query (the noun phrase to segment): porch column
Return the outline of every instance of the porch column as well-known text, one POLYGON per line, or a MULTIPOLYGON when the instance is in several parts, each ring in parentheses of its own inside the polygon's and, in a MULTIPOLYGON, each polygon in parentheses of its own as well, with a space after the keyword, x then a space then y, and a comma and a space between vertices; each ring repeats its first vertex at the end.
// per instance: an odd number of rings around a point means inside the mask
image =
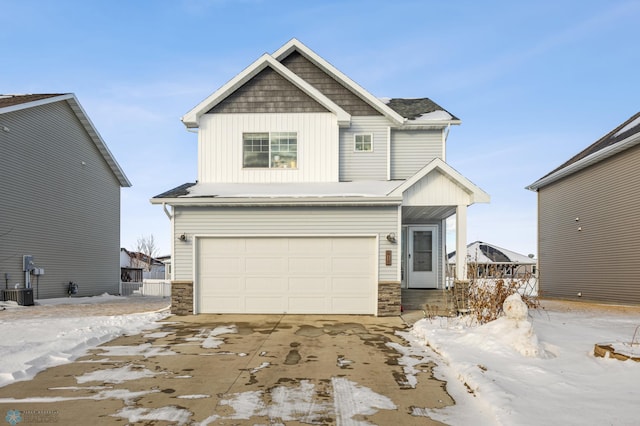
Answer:
POLYGON ((467 205, 458 205, 456 209, 456 263, 455 280, 467 280, 467 247, 466 243, 467 237, 467 205))

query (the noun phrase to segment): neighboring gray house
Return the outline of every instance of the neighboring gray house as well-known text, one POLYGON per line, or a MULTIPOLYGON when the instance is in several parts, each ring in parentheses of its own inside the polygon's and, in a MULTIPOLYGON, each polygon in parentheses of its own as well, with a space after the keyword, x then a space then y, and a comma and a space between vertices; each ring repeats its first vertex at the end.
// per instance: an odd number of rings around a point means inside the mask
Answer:
MULTIPOLYGON (((295 38, 270 55, 265 54, 181 118, 187 128, 198 130, 198 164, 197 183, 187 183, 155 197, 150 202, 163 206, 171 220, 173 297, 172 308, 175 313, 312 313, 394 315, 400 314, 401 288, 443 288, 445 279, 445 219, 457 213, 457 250, 466 250, 466 207, 477 202, 489 202, 489 196, 446 163, 446 141, 450 127, 461 122, 429 99, 377 99, 295 38)), ((467 277, 462 264, 457 276, 467 277)))
POLYGON ((637 113, 612 131, 551 172, 526 188, 538 192, 538 234, 539 284, 543 297, 627 304, 640 304, 640 254, 638 247, 640 232, 638 221, 640 206, 640 113, 637 113))
POLYGON ((40 298, 67 297, 69 282, 77 283, 80 296, 98 295, 105 292, 117 294, 119 281, 120 213, 120 188, 132 186, 76 98, 73 94, 35 94, 31 95, 0 95, 0 195, 0 277, 5 278, 2 287, 24 286, 27 281, 31 282, 34 296, 40 298), (31 271, 24 272, 24 255, 32 255, 31 271))

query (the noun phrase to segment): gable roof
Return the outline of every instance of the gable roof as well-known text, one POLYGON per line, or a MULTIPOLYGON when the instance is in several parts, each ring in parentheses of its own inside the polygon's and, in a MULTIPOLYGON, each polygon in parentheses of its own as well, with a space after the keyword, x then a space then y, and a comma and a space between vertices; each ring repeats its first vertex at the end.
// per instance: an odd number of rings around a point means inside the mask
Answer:
POLYGON ((199 120, 201 116, 230 95, 237 89, 243 85, 267 67, 269 67, 286 79, 305 92, 320 104, 336 115, 340 125, 346 125, 350 124, 351 116, 339 106, 319 91, 268 54, 263 54, 260 58, 187 113, 182 118, 183 123, 189 128, 197 128, 199 125, 199 120))
POLYGON ((535 191, 560 179, 601 161, 640 143, 640 112, 638 112, 604 136, 577 154, 561 165, 526 188, 530 190, 535 191))
POLYGON ((401 196, 407 190, 428 174, 435 170, 440 172, 470 195, 470 199, 471 203, 490 203, 490 196, 484 191, 445 162, 439 158, 435 158, 419 171, 388 194, 391 196, 401 196))
POLYGON ((117 179, 121 187, 131 187, 130 182, 108 148, 106 144, 73 93, 65 94, 39 94, 17 95, 0 95, 0 115, 11 112, 56 102, 66 102, 70 107, 117 179))
POLYGON ((345 86, 368 103, 375 109, 394 122, 399 125, 405 122, 404 117, 385 104, 382 100, 378 99, 313 51, 301 42, 295 38, 292 39, 271 55, 280 62, 294 51, 296 51, 329 74, 332 77, 345 86))
MULTIPOLYGON (((481 241, 476 241, 467 245, 467 261, 480 264, 525 264, 534 265, 538 262, 530 257, 481 241)), ((456 263, 456 252, 454 251, 447 255, 449 263, 456 263)))
POLYGON ((326 73, 330 77, 398 126, 405 126, 414 127, 419 125, 444 126, 450 124, 460 124, 460 120, 428 98, 410 99, 395 99, 391 101, 377 98, 367 91, 298 40, 293 38, 271 55, 266 53, 183 116, 182 120, 187 128, 198 128, 200 117, 217 105, 257 75, 267 67, 272 69, 302 90, 324 107, 338 116, 338 124, 349 126, 351 116, 339 105, 328 97, 321 91, 281 63, 295 51, 326 73))

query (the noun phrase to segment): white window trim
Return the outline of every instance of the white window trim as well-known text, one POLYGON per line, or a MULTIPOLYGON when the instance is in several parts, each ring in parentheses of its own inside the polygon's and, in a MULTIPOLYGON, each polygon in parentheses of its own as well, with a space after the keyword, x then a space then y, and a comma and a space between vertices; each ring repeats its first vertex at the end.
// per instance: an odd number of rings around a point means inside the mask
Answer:
POLYGON ((242 152, 241 161, 241 166, 242 170, 297 170, 299 163, 299 146, 298 131, 243 131, 241 134, 241 148, 242 152), (296 167, 271 167, 271 141, 273 133, 294 133, 296 136, 296 167), (270 165, 266 167, 249 167, 245 166, 244 161, 244 144, 245 134, 249 134, 247 133, 260 134, 264 133, 268 135, 269 141, 269 161, 270 165))
POLYGON ((373 153, 374 151, 374 137, 373 133, 354 133, 353 138, 353 152, 358 153, 373 153), (370 136, 371 142, 371 150, 360 150, 356 149, 356 140, 357 136, 370 136))

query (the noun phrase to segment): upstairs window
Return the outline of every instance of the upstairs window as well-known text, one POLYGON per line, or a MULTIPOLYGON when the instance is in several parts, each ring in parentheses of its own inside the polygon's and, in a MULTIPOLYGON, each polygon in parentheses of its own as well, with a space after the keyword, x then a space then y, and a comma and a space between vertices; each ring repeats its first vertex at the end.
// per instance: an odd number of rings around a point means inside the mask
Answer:
POLYGON ((243 167, 248 168, 297 168, 297 132, 262 132, 260 133, 243 133, 243 167))
POLYGON ((354 150, 357 152, 372 152, 373 150, 372 138, 372 134, 354 134, 354 150))

